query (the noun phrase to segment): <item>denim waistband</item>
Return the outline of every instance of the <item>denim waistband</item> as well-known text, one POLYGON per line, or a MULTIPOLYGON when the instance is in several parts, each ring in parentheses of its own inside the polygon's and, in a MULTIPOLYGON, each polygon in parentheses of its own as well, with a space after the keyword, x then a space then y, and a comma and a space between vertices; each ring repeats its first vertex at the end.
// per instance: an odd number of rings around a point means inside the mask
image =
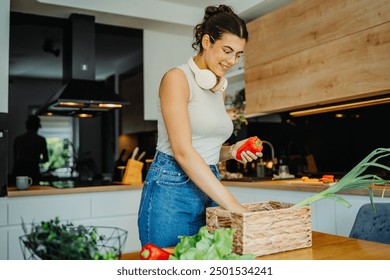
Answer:
MULTIPOLYGON (((154 161, 159 162, 165 164, 178 166, 176 167, 181 168, 180 166, 174 157, 170 155, 157 151, 154 157, 154 161)), ((215 173, 216 171, 218 174, 218 166, 216 165, 209 165, 210 169, 215 173)))

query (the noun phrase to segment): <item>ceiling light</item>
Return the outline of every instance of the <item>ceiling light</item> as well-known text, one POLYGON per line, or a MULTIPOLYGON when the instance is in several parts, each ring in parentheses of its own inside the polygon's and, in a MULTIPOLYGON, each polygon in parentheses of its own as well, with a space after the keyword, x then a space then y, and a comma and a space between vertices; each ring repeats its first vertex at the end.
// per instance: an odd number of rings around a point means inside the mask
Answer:
POLYGON ((344 110, 357 108, 370 106, 379 105, 383 104, 390 103, 390 97, 383 97, 385 98, 380 98, 360 101, 352 102, 343 104, 333 105, 316 108, 302 110, 298 111, 290 112, 290 116, 297 117, 310 115, 317 114, 331 112, 339 110, 344 110))
POLYGON ((76 115, 77 117, 82 118, 91 118, 94 116, 91 114, 84 113, 80 113, 76 115))
POLYGON ((79 102, 59 102, 57 106, 60 107, 84 107, 84 104, 79 102))
POLYGON ((124 106, 121 104, 115 104, 103 103, 98 105, 100 106, 98 107, 103 108, 121 108, 124 106))

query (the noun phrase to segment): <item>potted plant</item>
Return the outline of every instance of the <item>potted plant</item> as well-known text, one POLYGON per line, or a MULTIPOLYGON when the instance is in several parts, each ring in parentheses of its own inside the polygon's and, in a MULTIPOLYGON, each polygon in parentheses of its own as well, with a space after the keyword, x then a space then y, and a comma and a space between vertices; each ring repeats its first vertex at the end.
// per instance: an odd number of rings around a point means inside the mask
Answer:
POLYGON ((244 126, 248 125, 248 122, 245 116, 245 89, 242 89, 235 95, 233 100, 232 103, 234 109, 232 118, 233 122, 233 126, 234 128, 233 133, 236 137, 240 131, 243 127, 244 126))
POLYGON ((25 235, 20 237, 20 241, 24 258, 29 259, 56 260, 107 260, 118 259, 121 253, 122 248, 127 237, 127 231, 113 227, 82 226, 82 225, 76 226, 69 222, 61 223, 58 217, 48 221, 43 221, 38 224, 32 224, 30 232, 23 221, 22 225, 25 235))

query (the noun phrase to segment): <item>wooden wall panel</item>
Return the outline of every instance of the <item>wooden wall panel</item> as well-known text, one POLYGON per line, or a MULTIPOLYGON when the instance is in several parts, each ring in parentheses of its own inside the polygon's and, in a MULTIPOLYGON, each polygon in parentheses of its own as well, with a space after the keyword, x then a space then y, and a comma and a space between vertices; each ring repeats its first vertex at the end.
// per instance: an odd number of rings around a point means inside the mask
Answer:
POLYGON ((297 0, 274 12, 248 23, 249 39, 246 49, 245 74, 245 82, 247 106, 247 114, 278 112, 320 104, 324 104, 342 100, 354 99, 369 95, 390 92, 389 64, 390 43, 389 45, 390 1, 386 0, 297 0))

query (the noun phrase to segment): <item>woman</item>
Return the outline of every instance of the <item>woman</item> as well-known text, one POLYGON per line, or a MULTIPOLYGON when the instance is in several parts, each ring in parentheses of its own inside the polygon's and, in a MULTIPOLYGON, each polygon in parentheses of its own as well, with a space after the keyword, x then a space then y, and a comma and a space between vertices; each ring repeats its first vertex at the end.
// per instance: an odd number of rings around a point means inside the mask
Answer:
MULTIPOLYGON (((149 242, 162 247, 175 246, 179 241, 179 235, 194 235, 205 222, 205 211, 207 207, 220 205, 226 209, 237 212, 247 211, 220 182, 217 166, 218 162, 236 158, 237 150, 247 139, 228 147, 221 145, 232 135, 233 125, 224 107, 224 91, 228 83, 224 77, 227 70, 242 58, 248 35, 245 23, 227 6, 221 5, 217 7, 212 6, 206 7, 203 21, 194 28, 195 41, 192 47, 199 52, 195 57, 189 59, 188 63, 169 70, 162 79, 159 90, 158 113, 158 129, 157 152, 144 183, 138 219, 139 233, 142 246, 149 242)), ((242 163, 250 162, 256 159, 262 153, 254 154, 248 151, 242 153, 242 163)))

